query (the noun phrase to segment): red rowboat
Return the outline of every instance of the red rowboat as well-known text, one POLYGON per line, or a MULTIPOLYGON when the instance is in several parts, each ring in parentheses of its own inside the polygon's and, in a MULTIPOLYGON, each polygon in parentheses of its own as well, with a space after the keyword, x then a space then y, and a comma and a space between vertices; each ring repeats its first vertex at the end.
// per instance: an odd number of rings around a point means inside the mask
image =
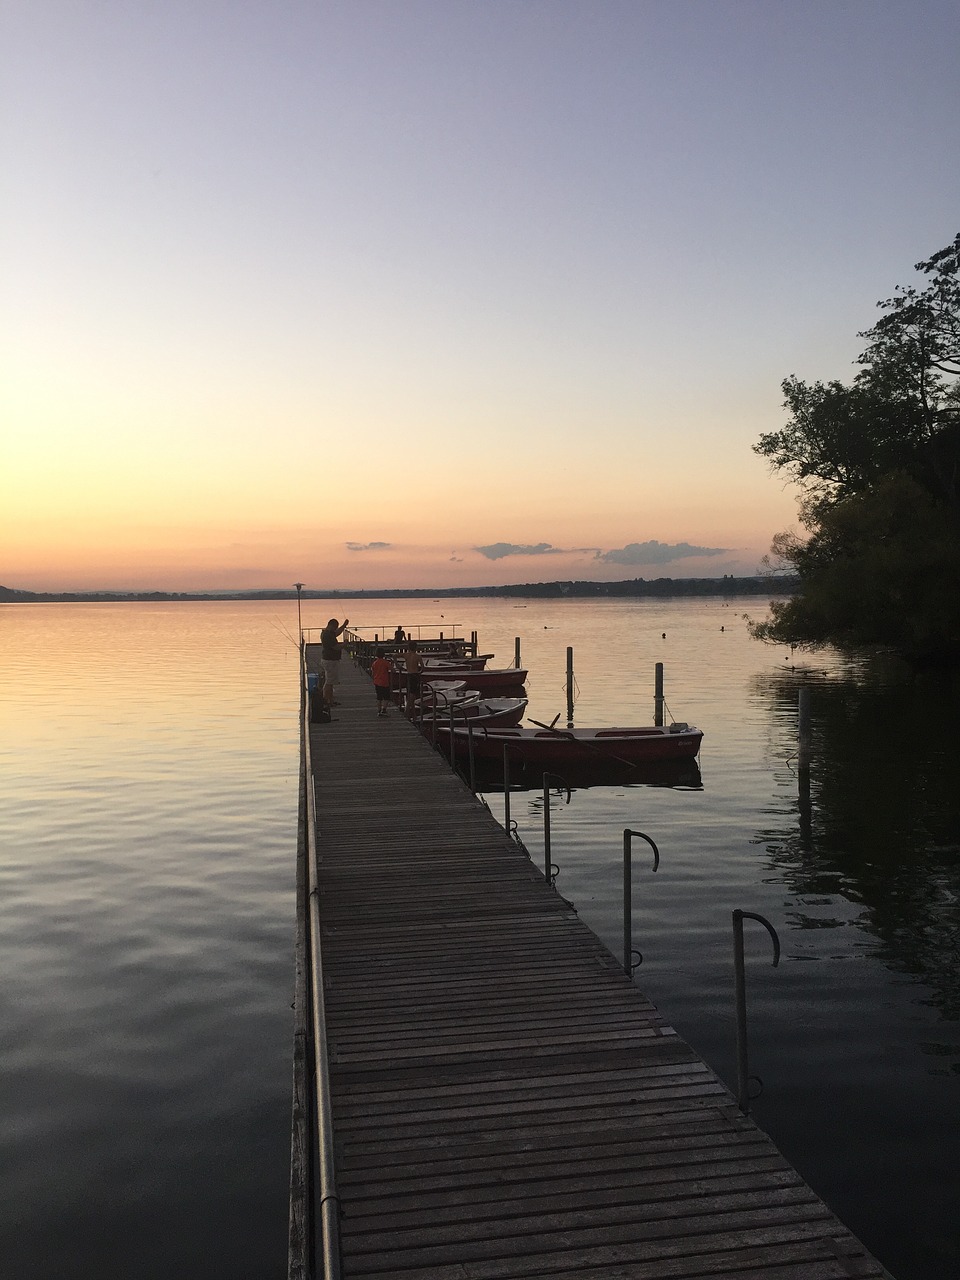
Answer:
MULTIPOLYGON (((523 767, 534 766, 549 769, 602 761, 630 765, 635 763, 695 758, 699 752, 703 734, 699 729, 681 722, 668 726, 592 728, 586 729, 526 728, 485 728, 481 725, 469 732, 466 727, 453 729, 454 746, 457 756, 466 758, 469 753, 468 731, 472 737, 474 758, 480 761, 502 762, 504 747, 510 748, 510 761, 523 767)), ((446 728, 444 740, 449 744, 450 730, 446 728)))
POLYGON ((486 654, 473 657, 445 657, 425 655, 421 658, 421 666, 424 674, 437 670, 454 668, 467 669, 481 669, 485 667, 488 659, 494 656, 493 654, 486 654))
POLYGON ((524 685, 528 670, 515 668, 474 670, 458 667, 449 669, 444 668, 442 672, 428 671, 421 672, 424 685, 433 679, 463 681, 466 688, 485 692, 518 689, 524 685))

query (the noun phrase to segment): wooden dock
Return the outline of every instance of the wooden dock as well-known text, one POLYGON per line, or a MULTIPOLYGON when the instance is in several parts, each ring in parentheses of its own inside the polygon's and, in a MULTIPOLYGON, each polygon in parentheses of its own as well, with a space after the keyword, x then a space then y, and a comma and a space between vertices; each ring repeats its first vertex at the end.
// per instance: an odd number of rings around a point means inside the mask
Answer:
MULTIPOLYGON (((341 1211, 342 1275, 410 1280, 512 1280, 517 1277, 589 1277, 593 1280, 846 1280, 886 1275, 750 1120, 741 1114, 726 1087, 666 1023, 613 957, 425 739, 395 710, 378 720, 370 678, 345 658, 334 722, 310 727, 316 800, 319 906, 336 1189, 341 1211)), ((298 1104, 301 1124, 308 1111, 302 1092, 298 1104)))

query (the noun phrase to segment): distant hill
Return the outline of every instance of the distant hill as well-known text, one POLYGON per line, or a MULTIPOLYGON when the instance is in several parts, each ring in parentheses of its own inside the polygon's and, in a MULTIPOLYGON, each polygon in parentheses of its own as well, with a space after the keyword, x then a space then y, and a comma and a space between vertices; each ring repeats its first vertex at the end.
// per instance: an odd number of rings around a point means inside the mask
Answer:
MULTIPOLYGON (((652 598, 706 596, 782 596, 795 594, 799 586, 798 578, 791 576, 765 576, 737 577, 726 575, 720 578, 656 579, 650 581, 641 578, 615 582, 600 582, 561 580, 550 582, 457 588, 353 590, 303 590, 301 599, 366 599, 504 597, 554 598, 652 598)), ((296 592, 292 590, 265 590, 238 592, 129 592, 103 591, 42 593, 18 590, 0 586, 0 603, 57 602, 222 601, 296 600, 296 592)))

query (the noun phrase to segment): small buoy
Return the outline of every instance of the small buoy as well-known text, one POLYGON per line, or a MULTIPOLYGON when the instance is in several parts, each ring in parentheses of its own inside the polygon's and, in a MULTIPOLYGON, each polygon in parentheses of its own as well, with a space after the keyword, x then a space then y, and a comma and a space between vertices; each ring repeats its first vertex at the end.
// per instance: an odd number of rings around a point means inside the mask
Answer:
POLYGON ((662 638, 665 639, 666 637, 666 632, 662 633, 662 638))
POLYGON ((721 632, 724 632, 725 629, 724 626, 721 626, 721 632))

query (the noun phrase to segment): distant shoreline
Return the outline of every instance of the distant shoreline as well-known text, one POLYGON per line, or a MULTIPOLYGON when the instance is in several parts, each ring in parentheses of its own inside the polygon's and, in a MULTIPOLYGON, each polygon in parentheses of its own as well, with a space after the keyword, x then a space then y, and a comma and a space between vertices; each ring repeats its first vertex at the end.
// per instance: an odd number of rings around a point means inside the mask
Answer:
MULTIPOLYGON (((779 596, 796 594, 799 589, 799 580, 792 576, 737 577, 725 576, 719 578, 659 579, 637 579, 614 582, 565 581, 458 588, 320 590, 303 589, 301 600, 340 599, 430 599, 473 598, 655 598, 711 596, 779 596)), ((34 592, 0 587, 0 603, 77 603, 240 601, 297 600, 296 590, 276 590, 193 592, 132 591, 34 592)))

